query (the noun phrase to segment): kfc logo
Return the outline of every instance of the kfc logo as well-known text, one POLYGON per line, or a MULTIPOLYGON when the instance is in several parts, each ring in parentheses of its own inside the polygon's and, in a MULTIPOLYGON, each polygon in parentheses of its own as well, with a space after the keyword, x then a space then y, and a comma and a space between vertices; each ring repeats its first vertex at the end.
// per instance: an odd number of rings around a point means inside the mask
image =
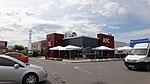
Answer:
POLYGON ((103 38, 103 43, 111 43, 109 41, 111 40, 107 38, 103 38))
POLYGON ((48 45, 49 46, 51 46, 51 42, 49 40, 48 45))

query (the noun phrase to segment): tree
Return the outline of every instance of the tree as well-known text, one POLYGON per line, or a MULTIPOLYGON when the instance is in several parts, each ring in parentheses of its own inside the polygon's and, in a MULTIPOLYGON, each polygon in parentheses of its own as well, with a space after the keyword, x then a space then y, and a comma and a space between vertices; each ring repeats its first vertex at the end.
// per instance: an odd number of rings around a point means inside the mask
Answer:
POLYGON ((15 50, 16 52, 16 50, 20 51, 24 50, 24 46, 20 45, 14 45, 13 50, 15 50))
POLYGON ((38 55, 38 50, 34 50, 32 56, 34 57, 38 57, 39 53, 38 55))

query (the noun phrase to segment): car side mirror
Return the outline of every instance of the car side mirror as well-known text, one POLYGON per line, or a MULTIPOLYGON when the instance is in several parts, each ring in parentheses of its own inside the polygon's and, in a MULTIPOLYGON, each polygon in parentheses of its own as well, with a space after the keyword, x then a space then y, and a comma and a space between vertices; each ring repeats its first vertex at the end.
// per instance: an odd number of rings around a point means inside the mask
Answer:
POLYGON ((14 67, 16 69, 20 68, 19 67, 19 64, 15 64, 14 67))

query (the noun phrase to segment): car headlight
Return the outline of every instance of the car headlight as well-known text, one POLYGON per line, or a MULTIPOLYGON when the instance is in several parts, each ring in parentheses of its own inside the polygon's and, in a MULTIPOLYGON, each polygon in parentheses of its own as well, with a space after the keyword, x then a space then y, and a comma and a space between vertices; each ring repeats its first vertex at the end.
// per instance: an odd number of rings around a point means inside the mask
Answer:
POLYGON ((44 67, 44 71, 47 72, 47 71, 44 67))
POLYGON ((45 68, 42 68, 41 71, 43 72, 47 72, 45 68))

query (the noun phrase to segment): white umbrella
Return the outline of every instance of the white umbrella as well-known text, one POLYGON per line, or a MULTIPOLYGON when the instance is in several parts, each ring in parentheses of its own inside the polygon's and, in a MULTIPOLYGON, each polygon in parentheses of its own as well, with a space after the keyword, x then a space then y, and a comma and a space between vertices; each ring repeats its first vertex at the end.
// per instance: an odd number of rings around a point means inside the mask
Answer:
MULTIPOLYGON (((103 56, 103 50, 114 50, 114 49, 104 46, 100 46, 98 47, 92 48, 92 50, 101 50, 102 52, 102 58, 103 56)), ((95 54, 95 58, 96 60, 96 56, 95 54)))
POLYGON ((114 50, 114 49, 104 46, 98 46, 100 47, 91 48, 94 50, 114 50))
POLYGON ((60 57, 60 50, 64 49, 65 48, 61 46, 58 46, 50 48, 50 50, 58 50, 59 52, 59 59, 60 57))
POLYGON ((66 47, 62 47, 58 50, 62 51, 60 50, 70 50, 65 48, 66 47))
POLYGON ((71 51, 70 50, 80 50, 81 48, 77 46, 70 45, 63 47, 67 50, 69 50, 70 57, 71 60, 71 51))
POLYGON ((117 50, 121 51, 122 50, 129 50, 129 52, 132 48, 128 46, 125 46, 117 48, 117 50))
POLYGON ((81 48, 77 46, 69 45, 64 47, 67 49, 70 50, 80 50, 81 48))
POLYGON ((122 47, 116 48, 117 51, 121 51, 123 52, 119 54, 126 54, 130 51, 131 51, 132 48, 128 46, 124 46, 122 47))
POLYGON ((48 50, 59 50, 65 47, 59 46, 55 46, 57 47, 53 47, 48 50))

